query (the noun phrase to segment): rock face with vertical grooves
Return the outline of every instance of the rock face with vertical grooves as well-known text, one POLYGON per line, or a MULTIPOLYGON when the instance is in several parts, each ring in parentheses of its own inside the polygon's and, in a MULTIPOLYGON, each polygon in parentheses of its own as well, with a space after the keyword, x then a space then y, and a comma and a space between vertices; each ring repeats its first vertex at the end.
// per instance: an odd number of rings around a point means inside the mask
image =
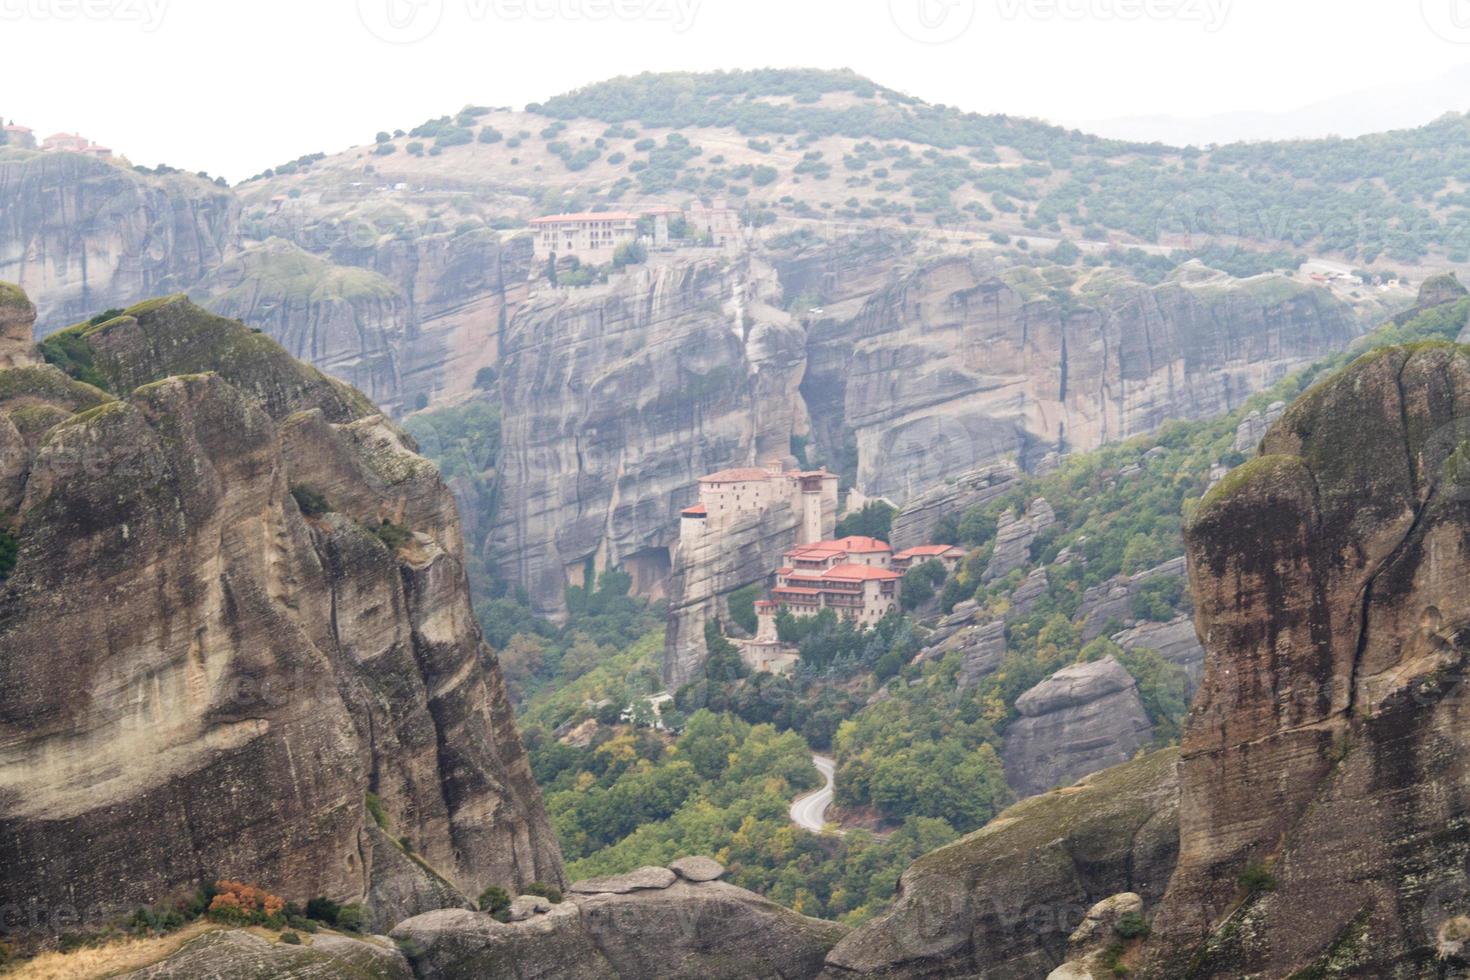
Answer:
POLYGON ((857 445, 857 484, 868 496, 884 496, 901 505, 923 491, 987 460, 1013 455, 1029 467, 1054 450, 1083 450, 1155 429, 1169 418, 1199 418, 1224 413, 1303 362, 1344 347, 1359 331, 1348 309, 1325 291, 1274 275, 1236 281, 1191 262, 1156 287, 1143 286, 1117 270, 1002 269, 979 254, 895 265, 882 286, 849 270, 858 288, 847 291, 834 273, 828 285, 834 300, 811 324, 805 393, 813 419, 837 420, 857 445))
POLYGON ((211 309, 266 331, 293 355, 349 383, 389 410, 398 408, 402 390, 400 354, 408 339, 408 313, 395 285, 369 270, 334 265, 283 240, 274 239, 236 256, 213 271, 198 284, 194 295, 211 309))
POLYGON ((1260 456, 1239 468, 1212 490, 1185 526, 1198 629, 1208 651, 1204 681, 1192 707, 1183 743, 1180 864, 1153 932, 1155 966, 1165 975, 1425 976, 1460 962, 1448 946, 1470 904, 1464 872, 1470 852, 1470 764, 1466 764, 1465 626, 1470 620, 1470 496, 1466 465, 1470 410, 1470 350, 1434 343, 1375 351, 1301 397, 1264 436, 1260 456), (1268 874, 1275 887, 1246 892, 1240 877, 1254 865, 1253 882, 1268 874))
POLYGON ((18 562, 0 592, 0 892, 22 906, 68 907, 89 918, 164 899, 217 876, 248 880, 296 901, 319 895, 369 903, 379 928, 423 908, 462 903, 486 885, 562 881, 558 849, 518 737, 500 676, 470 611, 455 507, 435 468, 357 392, 292 359, 269 338, 175 297, 141 304, 109 322, 71 332, 69 350, 84 350, 103 391, 48 366, 0 370, 0 417, 23 435, 18 562), (391 835, 379 830, 366 804, 369 792, 391 835), (405 858, 397 839, 408 839, 422 864, 405 858))
POLYGON ((789 457, 793 436, 805 432, 805 419, 797 389, 804 361, 801 329, 784 313, 765 304, 769 273, 754 262, 734 269, 715 259, 636 269, 615 283, 533 301, 510 321, 499 369, 503 411, 500 502, 492 537, 494 559, 507 578, 524 584, 543 612, 559 611, 566 583, 581 583, 585 570, 622 565, 632 571, 635 588, 646 593, 661 588, 667 575, 681 508, 694 504, 698 477, 726 467, 789 457))
POLYGON ((230 190, 190 174, 145 175, 123 165, 73 154, 10 151, 0 161, 0 280, 16 282, 35 300, 43 329, 54 329, 85 318, 105 308, 126 305, 157 294, 182 290, 200 279, 239 246, 240 204, 230 190))

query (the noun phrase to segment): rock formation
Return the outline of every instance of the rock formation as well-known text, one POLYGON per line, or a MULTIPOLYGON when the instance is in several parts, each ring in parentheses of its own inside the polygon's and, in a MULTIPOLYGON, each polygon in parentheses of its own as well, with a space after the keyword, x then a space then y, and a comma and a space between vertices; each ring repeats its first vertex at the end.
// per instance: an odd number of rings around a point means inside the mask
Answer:
POLYGON ((1200 417, 1226 410, 1303 362, 1345 346, 1358 330, 1348 308, 1323 291, 1274 276, 1238 281, 1195 267, 1152 289, 1105 271, 1042 281, 1034 270, 1000 269, 978 256, 894 261, 895 244, 880 237, 840 243, 818 253, 753 255, 735 259, 666 260, 634 271, 611 284, 574 291, 546 291, 514 310, 500 345, 499 386, 506 422, 499 466, 501 508, 491 535, 490 560, 507 579, 525 586, 543 612, 558 612, 564 586, 582 580, 585 568, 627 563, 638 580, 663 581, 681 507, 693 503, 694 480, 703 472, 787 455, 793 437, 807 437, 813 461, 851 462, 862 494, 887 498, 904 509, 893 530, 899 547, 927 536, 942 505, 995 499, 1008 481, 1007 457, 1033 464, 1059 449, 1083 449, 1155 428, 1169 417, 1200 417), (823 311, 794 320, 777 307, 815 288, 825 297, 823 311))
POLYGON ((991 556, 982 576, 982 582, 989 582, 1003 577, 1016 569, 1024 567, 1031 562, 1030 547, 1038 534, 1055 524, 1056 518, 1054 511, 1044 498, 1036 498, 1027 508, 1026 513, 1019 515, 1008 511, 1000 516, 997 526, 994 545, 991 556))
POLYGON ((40 363, 40 358, 36 353, 32 333, 36 315, 35 309, 24 292, 7 283, 0 283, 0 369, 21 367, 40 363))
POLYGON ((247 977, 308 977, 314 980, 415 980, 405 955, 382 936, 351 937, 331 934, 308 935, 301 946, 281 943, 243 929, 212 931, 192 940, 157 964, 121 975, 117 980, 197 980, 202 977, 224 978, 247 977))
POLYGON ((0 279, 19 283, 35 300, 43 329, 54 329, 85 318, 109 307, 120 307, 160 293, 176 291, 194 284, 239 245, 239 204, 230 190, 189 174, 147 175, 117 163, 66 153, 10 153, 0 164, 0 279))
POLYGON ((960 651, 964 659, 956 681, 961 689, 973 686, 982 678, 998 669, 1006 653, 1005 624, 999 620, 972 623, 975 613, 971 611, 958 612, 941 623, 923 653, 924 658, 937 660, 954 651, 960 651))
POLYGON ((897 550, 935 542, 935 530, 940 520, 946 515, 963 513, 968 508, 987 504, 1013 489, 1021 471, 1014 463, 1004 461, 947 480, 910 500, 893 519, 889 540, 897 550))
POLYGON ((1065 667, 1021 695, 1015 703, 1020 716, 1007 730, 1002 755, 1008 782, 1020 796, 1033 795, 1129 759, 1150 740, 1152 728, 1133 677, 1110 655, 1097 661, 1065 667))
POLYGON ((1069 936, 1096 902, 1120 892, 1135 892, 1150 909, 1161 899, 1178 853, 1178 750, 1162 750, 1088 778, 1071 788, 1027 799, 1004 811, 987 826, 914 862, 902 875, 893 909, 847 936, 829 954, 823 980, 845 980, 856 977, 909 978, 962 978, 982 976, 989 980, 1037 980, 1064 960, 1069 936))
POLYGON ((803 517, 796 509, 782 501, 765 512, 737 516, 718 532, 680 538, 674 553, 674 570, 667 589, 670 602, 663 670, 665 681, 674 689, 690 681, 698 672, 706 656, 704 627, 713 618, 729 619, 726 601, 731 592, 752 583, 763 583, 780 562, 783 553, 796 544, 803 517))
POLYGON ((1267 430, 1285 411, 1285 403, 1278 401, 1270 404, 1264 413, 1253 410, 1246 415, 1237 426, 1232 447, 1236 452, 1252 454, 1267 430))
POLYGON ((804 359, 802 331, 785 314, 762 303, 766 282, 755 263, 732 270, 716 259, 640 268, 611 284, 571 295, 539 297, 514 315, 507 330, 499 371, 503 413, 500 502, 492 535, 493 560, 507 579, 524 584, 542 612, 559 612, 565 585, 583 583, 586 571, 624 565, 644 592, 667 577, 681 508, 693 504, 697 477, 723 468, 787 458, 794 437, 806 431, 805 413, 797 391, 804 359))
MULTIPOLYGON (((1104 899, 1089 909, 1082 922, 1068 939, 1068 961, 1047 975, 1047 980, 1098 980, 1117 975, 1108 962, 1111 952, 1123 948, 1118 936, 1130 918, 1141 922, 1145 905, 1142 897, 1132 892, 1123 892, 1104 899)), ((1137 932, 1129 938, 1137 939, 1137 932)))
POLYGON ((1200 418, 1225 412, 1301 363, 1346 345, 1358 331, 1347 309, 1325 291, 1271 275, 1235 281, 1192 262, 1156 287, 1141 286, 1116 270, 999 269, 978 254, 899 265, 878 290, 861 299, 836 281, 828 285, 839 301, 809 327, 808 371, 802 386, 813 418, 837 419, 857 443, 857 484, 868 496, 884 496, 900 504, 953 474, 1008 455, 1030 465, 1054 450, 1079 450, 1155 429, 1169 418, 1200 418))
POLYGON ((484 227, 455 233, 428 229, 395 212, 360 214, 352 210, 334 220, 278 214, 265 223, 268 230, 281 233, 239 254, 196 286, 201 301, 213 309, 267 330, 293 354, 362 388, 376 401, 400 415, 441 399, 452 401, 482 385, 482 372, 494 373, 507 318, 529 298, 528 272, 532 264, 529 236, 515 236, 502 243, 499 234, 484 227))
POLYGON ((140 304, 104 324, 70 330, 63 349, 108 391, 72 379, 51 365, 0 370, 0 416, 23 444, 18 563, 0 589, 0 891, 14 904, 91 919, 188 891, 207 877, 246 879, 299 902, 315 895, 368 903, 378 924, 478 893, 486 885, 562 880, 558 850, 518 738, 501 679, 470 611, 455 506, 436 471, 359 393, 292 359, 267 337, 174 297, 140 304), (405 858, 399 838, 412 842, 415 860, 405 858))
POLYGON ((1470 619, 1470 501, 1465 474, 1470 394, 1470 351, 1453 345, 1432 343, 1373 352, 1300 398, 1266 434, 1260 457, 1237 469, 1208 495, 1185 526, 1199 631, 1208 649, 1205 677, 1188 719, 1181 768, 1181 859, 1150 940, 1154 973, 1160 976, 1454 976, 1466 965, 1455 943, 1469 905, 1470 766, 1463 745, 1470 705, 1465 686, 1465 625, 1470 619))
POLYGON ((1078 617, 1083 620, 1082 635, 1084 640, 1090 640, 1105 633, 1109 623, 1114 621, 1126 625, 1137 621, 1133 609, 1133 600, 1149 580, 1164 577, 1184 577, 1186 573, 1185 558, 1181 556, 1130 576, 1120 575, 1111 580, 1089 588, 1084 593, 1078 606, 1078 617))
POLYGON ((1152 649, 1167 661, 1185 669, 1189 696, 1198 686, 1203 675, 1205 654, 1191 618, 1180 616, 1166 622, 1143 621, 1110 637, 1125 650, 1152 649))
POLYGON ((195 291, 196 298, 217 313, 241 320, 268 333, 292 354, 349 383, 389 410, 399 409, 402 392, 403 349, 407 341, 407 313, 396 286, 372 271, 334 265, 278 238, 233 257, 203 279, 195 291))
POLYGON ((712 859, 684 859, 669 868, 646 868, 624 875, 576 883, 563 903, 532 908, 527 902, 528 916, 504 924, 483 913, 454 910, 427 913, 399 924, 392 935, 409 956, 417 976, 426 980, 470 980, 491 976, 533 976, 547 980, 743 980, 750 977, 815 978, 820 974, 825 956, 848 930, 835 923, 807 918, 718 879, 724 870, 712 859))

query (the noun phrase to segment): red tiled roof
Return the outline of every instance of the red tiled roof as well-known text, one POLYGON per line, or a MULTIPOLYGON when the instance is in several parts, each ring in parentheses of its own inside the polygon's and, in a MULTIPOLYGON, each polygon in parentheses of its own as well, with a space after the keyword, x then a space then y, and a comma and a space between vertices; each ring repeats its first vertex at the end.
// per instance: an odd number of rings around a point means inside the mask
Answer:
POLYGON ((784 553, 784 557, 813 560, 819 560, 836 555, 842 555, 847 553, 845 549, 834 547, 822 547, 814 545, 808 545, 795 548, 784 553))
POLYGON ((774 474, 766 469, 754 467, 744 467, 723 470, 715 473, 700 477, 699 483, 721 483, 762 481, 769 480, 774 474))
POLYGON ((698 504, 682 509, 681 514, 687 516, 706 516, 707 512, 707 507, 703 504, 698 504))
POLYGON ((567 213, 541 216, 531 219, 529 223, 533 225, 551 223, 590 221, 594 220, 603 221, 637 221, 638 215, 628 212, 613 212, 589 212, 567 213))
POLYGON ((890 552, 892 548, 888 543, 871 537, 857 536, 850 536, 830 541, 818 542, 819 546, 834 546, 846 552, 857 553, 890 552))
POLYGON ((862 581, 893 580, 901 577, 897 572, 887 569, 855 564, 842 564, 829 569, 822 573, 821 578, 828 580, 862 581))
POLYGON ((787 567, 777 568, 775 574, 780 575, 789 575, 793 573, 793 568, 787 567))

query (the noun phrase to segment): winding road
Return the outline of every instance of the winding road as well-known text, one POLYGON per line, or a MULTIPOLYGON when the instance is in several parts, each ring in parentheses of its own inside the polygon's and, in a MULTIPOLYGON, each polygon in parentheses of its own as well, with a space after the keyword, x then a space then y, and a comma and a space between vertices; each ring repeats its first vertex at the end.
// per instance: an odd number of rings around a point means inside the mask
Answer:
MULTIPOLYGON (((825 814, 833 800, 835 761, 829 757, 818 755, 812 755, 812 762, 825 779, 824 787, 794 798, 789 811, 791 820, 800 827, 814 833, 823 834, 826 822, 825 814)), ((836 833, 843 833, 839 829, 836 833)))

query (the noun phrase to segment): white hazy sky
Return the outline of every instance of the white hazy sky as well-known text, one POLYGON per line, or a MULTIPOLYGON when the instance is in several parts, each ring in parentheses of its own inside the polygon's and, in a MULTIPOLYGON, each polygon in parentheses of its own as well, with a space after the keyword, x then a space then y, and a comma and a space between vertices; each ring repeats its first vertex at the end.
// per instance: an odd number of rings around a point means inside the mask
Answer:
MULTIPOLYGON (((303 153, 367 142, 378 129, 406 128, 469 103, 519 106, 594 80, 637 71, 778 66, 850 67, 878 82, 937 103, 1066 121, 1144 114, 1195 116, 1238 110, 1281 110, 1404 80, 1425 80, 1470 61, 1470 0, 476 0, 0 0, 0 114, 44 132, 74 129, 143 163, 207 170, 235 180, 303 153)), ((1427 107, 1426 118, 1457 104, 1458 93, 1445 93, 1444 105, 1427 107)))

